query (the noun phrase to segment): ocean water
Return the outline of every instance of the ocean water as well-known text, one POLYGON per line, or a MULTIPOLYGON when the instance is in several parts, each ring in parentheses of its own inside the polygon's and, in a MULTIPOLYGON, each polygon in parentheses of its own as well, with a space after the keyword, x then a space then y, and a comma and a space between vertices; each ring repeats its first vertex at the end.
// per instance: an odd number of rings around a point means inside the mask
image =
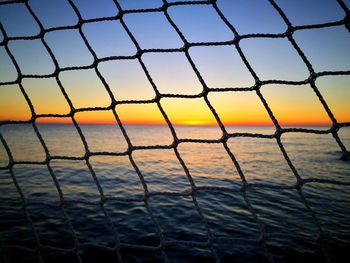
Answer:
MULTIPOLYGON (((296 178, 274 138, 231 137, 227 143, 228 149, 235 157, 249 186, 243 191, 241 177, 222 143, 181 142, 177 149, 183 163, 179 161, 171 145, 173 140, 169 128, 161 126, 126 126, 126 131, 134 148, 130 157, 126 153, 128 145, 119 128, 112 125, 80 125, 91 155, 87 161, 83 158, 86 152, 84 145, 73 125, 39 124, 38 129, 51 157, 50 162, 45 162, 47 156, 31 124, 0 126, 0 131, 7 143, 15 163, 12 169, 0 169, 0 262, 63 262, 104 262, 118 262, 121 258, 123 262, 216 262, 267 262, 272 258, 277 262, 325 262, 328 258, 334 262, 347 262, 350 245, 350 163, 339 159, 342 154, 333 137, 329 134, 284 133, 281 140, 293 165, 302 179, 308 180, 300 189, 295 188, 296 178), (153 145, 163 145, 163 149, 148 149, 153 145)), ((222 135, 218 127, 187 127, 175 126, 179 139, 219 139, 222 135)), ((229 132, 245 133, 274 134, 274 127, 228 127, 229 132)), ((339 131, 339 135, 345 145, 350 149, 350 128, 344 128, 339 131)), ((9 161, 4 145, 0 144, 0 167, 6 167, 9 161)), ((325 129, 321 127, 308 127, 312 129, 325 129)))

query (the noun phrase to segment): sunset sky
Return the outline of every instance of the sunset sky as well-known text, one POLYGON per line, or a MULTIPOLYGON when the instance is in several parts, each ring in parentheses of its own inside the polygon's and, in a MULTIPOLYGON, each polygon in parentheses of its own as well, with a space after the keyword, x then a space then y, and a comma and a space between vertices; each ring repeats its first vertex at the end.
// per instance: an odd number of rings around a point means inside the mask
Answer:
MULTIPOLYGON (((248 61, 260 80, 278 80, 301 81, 309 77, 308 69, 286 38, 249 38, 240 41, 240 46, 248 61)), ((262 86, 261 92, 281 125, 331 125, 331 121, 310 85, 288 85, 271 84, 262 86)), ((252 87, 255 82, 234 45, 218 46, 198 46, 189 48, 189 53, 207 86, 214 89, 252 87)), ((311 62, 316 72, 329 71, 350 71, 350 35, 348 30, 342 25, 318 29, 297 30, 293 35, 297 43, 311 62)), ((149 52, 141 57, 160 94, 179 94, 194 95, 202 92, 202 85, 183 52, 149 52)), ((218 7, 241 35, 256 33, 283 33, 288 28, 278 13, 267 1, 241 0, 237 1, 217 0, 218 7)), ((235 37, 210 5, 170 6, 168 12, 189 43, 204 42, 229 41, 235 37)), ((98 70, 106 81, 117 101, 136 100, 152 100, 156 95, 138 59, 124 59, 99 62, 98 70)), ((255 91, 217 91, 208 93, 208 98, 225 125, 272 125, 271 119, 255 91)), ((158 49, 181 48, 184 43, 166 19, 163 12, 124 14, 123 19, 142 49, 158 49)), ((111 106, 111 99, 94 69, 80 69, 60 71, 59 79, 75 108, 106 107, 111 106)), ((84 23, 82 30, 98 58, 135 55, 136 47, 118 20, 84 23)), ((345 13, 335 0, 314 1, 310 0, 287 1, 279 0, 279 4, 294 26, 325 23, 344 19, 345 13)), ((84 43, 77 29, 69 30, 54 30, 45 34, 44 39, 53 51, 60 68, 91 65, 93 57, 84 43)), ((37 114, 69 114, 70 108, 59 87, 55 78, 35 78, 25 77, 21 82, 37 114)), ((46 75, 55 72, 54 64, 40 39, 30 40, 9 40, 8 45, 23 75, 46 75)), ((162 98, 160 102, 173 124, 182 125, 214 125, 216 121, 203 98, 162 98)), ((350 122, 350 75, 317 77, 316 84, 338 122, 350 122)), ((40 32, 39 27, 23 3, 0 5, 0 21, 9 37, 35 36, 40 32)), ((63 1, 30 0, 29 4, 45 28, 74 25, 79 20, 68 3, 63 1)), ((31 119, 31 112, 17 84, 0 85, 0 121, 13 120, 25 121, 31 119)), ((150 104, 118 104, 115 109, 124 124, 166 124, 155 102, 150 104)), ((74 1, 83 18, 88 19, 117 15, 117 10, 112 0, 102 0, 97 7, 86 1, 74 1)), ((0 31, 0 83, 16 81, 18 74, 4 46, 2 33, 0 31)), ((114 117, 111 111, 78 112, 75 116, 79 123, 115 123, 114 117)), ((162 5, 162 0, 134 1, 123 0, 119 3, 123 9, 155 8, 162 5)), ((64 118, 38 118, 37 122, 66 122, 64 118)), ((344 1, 350 6, 350 1, 344 1)))

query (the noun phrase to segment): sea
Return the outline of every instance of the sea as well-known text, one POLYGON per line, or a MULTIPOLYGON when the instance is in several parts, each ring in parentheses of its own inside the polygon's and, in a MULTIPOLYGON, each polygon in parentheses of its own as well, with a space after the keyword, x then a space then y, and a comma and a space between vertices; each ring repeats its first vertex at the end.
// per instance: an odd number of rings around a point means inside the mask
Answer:
MULTIPOLYGON (((332 135, 328 133, 322 134, 328 127, 302 127, 320 133, 288 132, 282 134, 281 141, 289 160, 285 158, 275 138, 267 136, 275 133, 275 127, 227 127, 227 131, 235 135, 229 138, 226 145, 221 142, 222 132, 217 126, 175 126, 175 131, 180 141, 175 150, 171 130, 165 126, 126 125, 125 129, 132 151, 120 128, 114 125, 80 125, 83 141, 73 124, 37 124, 37 133, 32 124, 0 125, 0 132, 7 146, 0 142, 0 262, 190 262, 349 262, 350 236, 350 162, 341 160, 342 152, 332 135)), ((345 146, 350 149, 350 128, 341 128, 338 133, 345 146)))

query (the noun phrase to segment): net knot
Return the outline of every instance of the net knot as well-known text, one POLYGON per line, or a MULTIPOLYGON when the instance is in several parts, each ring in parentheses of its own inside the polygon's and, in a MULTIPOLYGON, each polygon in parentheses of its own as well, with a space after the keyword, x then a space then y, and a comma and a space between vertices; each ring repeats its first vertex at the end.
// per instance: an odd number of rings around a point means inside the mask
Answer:
POLYGON ((252 87, 256 90, 259 90, 261 87, 263 83, 262 82, 260 79, 256 78, 255 81, 255 85, 252 87))
POLYGON ((51 74, 54 76, 58 76, 60 72, 60 70, 57 64, 55 62, 55 69, 53 73, 51 74))
POLYGON ((183 51, 188 51, 191 46, 191 44, 186 41, 188 40, 182 39, 184 43, 184 44, 182 48, 183 51))
POLYGON ((163 5, 161 6, 161 10, 164 11, 166 11, 168 9, 169 5, 170 4, 166 1, 163 1, 163 5))
POLYGON ((40 38, 41 39, 43 40, 45 36, 46 32, 43 28, 40 28, 40 31, 38 35, 40 38))
POLYGON ((236 32, 233 41, 232 39, 233 45, 235 45, 239 44, 240 40, 241 42, 242 37, 243 36, 241 36, 237 33, 236 32))
POLYGON ((210 92, 210 89, 206 86, 204 86, 203 89, 202 93, 201 91, 201 97, 202 95, 205 99, 207 97, 209 92, 210 92))
POLYGON ((144 52, 142 49, 138 49, 135 55, 136 58, 141 58, 144 52))
POLYGON ((222 136, 220 140, 222 143, 226 143, 230 137, 227 133, 226 131, 225 131, 222 136))
POLYGON ((23 78, 23 74, 21 72, 17 72, 18 75, 16 81, 14 82, 21 83, 23 78))
POLYGON ((87 150, 86 148, 85 153, 83 158, 86 160, 89 160, 90 155, 91 157, 91 153, 88 148, 87 150))
POLYGON ((293 26, 288 26, 287 30, 286 30, 285 34, 287 38, 291 38, 294 32, 295 31, 293 26))
POLYGON ((283 130, 280 126, 276 126, 276 130, 274 134, 274 137, 277 139, 281 138, 282 134, 283 134, 283 130))
POLYGON ((175 137, 172 144, 172 148, 176 149, 180 143, 180 141, 176 138, 175 137))
POLYGON ((117 102, 113 97, 110 105, 110 108, 113 109, 117 106, 117 102))

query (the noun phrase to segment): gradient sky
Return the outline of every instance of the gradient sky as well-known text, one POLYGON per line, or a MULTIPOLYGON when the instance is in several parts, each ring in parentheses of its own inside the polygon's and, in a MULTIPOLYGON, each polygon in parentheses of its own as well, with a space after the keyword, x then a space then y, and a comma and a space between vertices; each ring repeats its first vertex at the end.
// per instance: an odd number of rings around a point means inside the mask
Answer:
MULTIPOLYGON (((261 80, 280 80, 299 81, 307 79, 309 74, 306 66, 286 38, 253 38, 241 40, 240 45, 248 61, 261 80)), ((310 85, 275 85, 263 85, 261 92, 281 125, 330 125, 330 120, 310 85)), ((254 79, 246 67, 234 46, 199 46, 190 48, 189 53, 207 86, 216 89, 250 87, 254 85, 254 79)), ((302 30, 294 33, 294 38, 310 61, 316 72, 350 70, 350 34, 343 25, 326 28, 302 30)), ((190 65, 184 53, 177 52, 145 53, 142 59, 160 93, 196 95, 202 92, 203 87, 190 65)), ((283 33, 288 28, 275 9, 266 0, 217 0, 218 6, 240 35, 256 33, 283 33)), ((171 6, 168 13, 189 42, 229 41, 235 37, 210 5, 171 6)), ((137 59, 105 61, 98 64, 98 70, 105 79, 117 101, 153 99, 156 93, 137 59)), ((210 92, 208 97, 225 125, 272 125, 271 120, 255 91, 232 91, 228 92, 210 92)), ((163 12, 124 14, 124 20, 142 49, 159 48, 180 48, 184 43, 166 19, 163 12)), ((109 95, 93 69, 61 71, 59 78, 75 108, 107 107, 112 103, 109 95)), ((83 24, 82 31, 99 59, 112 56, 133 56, 136 52, 136 48, 119 21, 114 20, 83 24)), ((277 1, 293 25, 318 24, 344 19, 345 14, 335 0, 322 0, 318 1, 306 0, 288 1, 277 1)), ((44 39, 52 50, 60 67, 88 66, 93 62, 93 58, 80 35, 79 30, 56 30, 46 33, 44 39)), ((70 112, 70 108, 57 83, 55 78, 24 78, 22 84, 32 103, 37 114, 66 114, 70 112)), ((44 75, 54 72, 54 64, 40 39, 34 40, 12 40, 7 44, 24 75, 44 75)), ((163 98, 161 103, 173 124, 186 125, 211 125, 217 122, 202 98, 191 99, 163 98)), ((350 76, 324 76, 317 79, 316 84, 339 122, 350 122, 350 76)), ((36 36, 39 32, 39 27, 23 3, 0 5, 0 21, 9 37, 36 36)), ((30 0, 29 4, 45 28, 74 25, 79 20, 67 1, 30 0)), ((29 108, 17 84, 0 86, 0 120, 28 120, 31 116, 29 108)), ((166 124, 155 103, 119 105, 115 108, 123 123, 136 124, 166 124)), ((112 0, 94 1, 73 0, 85 20, 108 16, 115 16, 118 12, 112 0)), ((0 83, 16 81, 17 73, 4 47, 0 43, 0 83)), ((98 111, 91 113, 80 113, 76 116, 79 123, 115 123, 112 111, 98 111)), ((156 8, 162 5, 162 0, 119 0, 122 9, 156 8)), ((39 119, 42 122, 63 122, 65 119, 39 119)), ((4 38, 0 32, 0 42, 4 38)), ((345 1, 350 8, 350 1, 345 1)))

